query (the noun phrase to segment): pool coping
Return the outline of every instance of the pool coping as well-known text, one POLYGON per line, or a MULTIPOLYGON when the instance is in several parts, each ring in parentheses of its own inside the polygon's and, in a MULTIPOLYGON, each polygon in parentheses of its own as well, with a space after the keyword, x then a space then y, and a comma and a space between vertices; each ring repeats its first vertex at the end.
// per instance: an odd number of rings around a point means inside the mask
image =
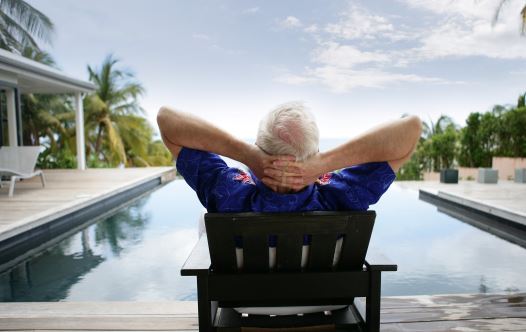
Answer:
POLYGON ((441 190, 436 190, 424 188, 420 188, 419 191, 436 198, 440 200, 451 202, 479 211, 483 213, 505 219, 513 223, 526 227, 526 214, 493 204, 490 204, 480 200, 441 190))

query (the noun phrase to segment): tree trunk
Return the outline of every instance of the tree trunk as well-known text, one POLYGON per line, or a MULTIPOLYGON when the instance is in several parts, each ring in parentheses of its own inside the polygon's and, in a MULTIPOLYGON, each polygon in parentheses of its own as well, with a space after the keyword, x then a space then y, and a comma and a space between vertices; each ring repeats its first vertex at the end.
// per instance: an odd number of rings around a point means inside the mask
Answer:
POLYGON ((99 154, 102 143, 102 135, 103 125, 104 124, 100 123, 98 128, 97 141, 96 139, 95 153, 97 159, 99 154))

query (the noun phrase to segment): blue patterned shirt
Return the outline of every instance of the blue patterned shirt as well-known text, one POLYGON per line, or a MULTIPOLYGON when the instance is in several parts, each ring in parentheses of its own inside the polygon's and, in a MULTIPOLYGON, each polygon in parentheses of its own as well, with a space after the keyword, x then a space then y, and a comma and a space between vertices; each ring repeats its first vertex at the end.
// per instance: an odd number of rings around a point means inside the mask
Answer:
POLYGON ((289 212, 312 211, 367 210, 370 205, 376 203, 395 179, 395 174, 387 162, 368 163, 354 166, 325 174, 315 183, 298 192, 290 194, 282 194, 274 192, 253 175, 237 168, 229 167, 217 154, 186 148, 182 148, 178 156, 176 164, 177 170, 196 193, 203 206, 210 212, 289 212))

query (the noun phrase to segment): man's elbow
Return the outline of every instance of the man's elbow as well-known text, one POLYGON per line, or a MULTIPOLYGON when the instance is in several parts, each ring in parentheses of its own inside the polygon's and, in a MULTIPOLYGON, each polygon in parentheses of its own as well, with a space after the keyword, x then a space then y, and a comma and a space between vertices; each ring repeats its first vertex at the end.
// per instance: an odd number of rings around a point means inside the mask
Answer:
POLYGON ((163 124, 169 119, 171 110, 167 107, 166 106, 162 106, 159 110, 157 114, 157 123, 160 129, 162 129, 163 124))
POLYGON ((157 123, 159 128, 161 132, 166 131, 171 127, 172 127, 177 123, 177 119, 178 115, 176 111, 171 108, 167 106, 162 106, 159 110, 157 114, 157 123))
POLYGON ((408 132, 412 134, 409 136, 413 139, 415 144, 418 141, 421 136, 422 130, 422 122, 420 118, 417 116, 413 115, 408 117, 407 116, 406 120, 408 123, 408 132))

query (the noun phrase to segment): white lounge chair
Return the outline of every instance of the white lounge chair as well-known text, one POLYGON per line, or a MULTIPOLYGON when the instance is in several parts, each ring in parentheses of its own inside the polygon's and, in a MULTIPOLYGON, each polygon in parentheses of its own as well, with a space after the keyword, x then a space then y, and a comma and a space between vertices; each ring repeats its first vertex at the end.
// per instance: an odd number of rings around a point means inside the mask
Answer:
POLYGON ((28 146, 6 147, 5 146, 0 148, 0 189, 2 186, 1 176, 10 176, 9 198, 13 196, 15 183, 17 180, 30 178, 36 176, 41 176, 42 186, 45 187, 45 180, 43 172, 40 170, 34 170, 41 147, 39 146, 28 146))

